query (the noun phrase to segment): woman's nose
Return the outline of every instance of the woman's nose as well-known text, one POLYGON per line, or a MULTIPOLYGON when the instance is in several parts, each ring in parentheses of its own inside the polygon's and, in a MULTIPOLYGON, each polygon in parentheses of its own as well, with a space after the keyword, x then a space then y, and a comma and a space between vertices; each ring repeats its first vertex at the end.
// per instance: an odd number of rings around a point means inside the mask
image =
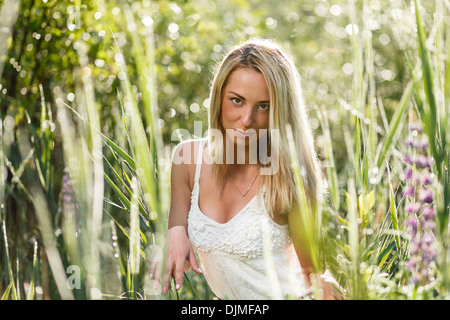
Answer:
POLYGON ((243 108, 241 118, 241 122, 244 127, 247 128, 251 127, 251 126, 253 122, 253 115, 254 111, 252 107, 250 106, 245 106, 247 107, 243 108))

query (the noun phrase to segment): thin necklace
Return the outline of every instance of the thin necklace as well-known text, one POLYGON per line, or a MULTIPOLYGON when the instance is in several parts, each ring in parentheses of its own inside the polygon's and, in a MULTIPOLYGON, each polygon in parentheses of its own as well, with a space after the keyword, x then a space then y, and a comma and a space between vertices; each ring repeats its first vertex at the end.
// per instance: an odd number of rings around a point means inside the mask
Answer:
POLYGON ((234 182, 230 172, 227 166, 227 171, 230 177, 230 179, 232 183, 236 189, 241 195, 243 197, 245 197, 248 193, 252 187, 254 183, 259 175, 259 173, 256 175, 253 181, 244 193, 241 192, 234 182))

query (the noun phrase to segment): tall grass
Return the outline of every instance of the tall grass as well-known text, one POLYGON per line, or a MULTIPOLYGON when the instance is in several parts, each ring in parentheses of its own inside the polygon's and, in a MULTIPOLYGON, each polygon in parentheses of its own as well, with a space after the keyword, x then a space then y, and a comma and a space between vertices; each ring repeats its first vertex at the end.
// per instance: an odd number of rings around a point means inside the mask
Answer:
POLYGON ((450 141, 449 129, 450 125, 450 106, 449 102, 450 96, 449 86, 450 68, 448 37, 449 26, 448 21, 444 22, 445 13, 449 13, 450 9, 448 2, 445 12, 444 2, 438 0, 436 8, 434 29, 436 33, 432 43, 428 44, 423 25, 418 2, 414 0, 414 5, 417 27, 418 56, 421 62, 422 70, 422 85, 419 85, 420 78, 415 77, 415 97, 419 114, 430 143, 430 154, 436 162, 433 168, 439 183, 436 188, 436 204, 438 211, 437 217, 438 227, 438 232, 437 236, 441 245, 440 253, 439 269, 442 281, 438 290, 448 297, 450 290, 450 285, 448 272, 449 260, 449 227, 450 203, 449 156, 450 152, 447 146, 450 141))
MULTIPOLYGON (((80 39, 75 47, 78 67, 72 70, 76 100, 68 101, 66 83, 42 83, 39 88, 39 119, 25 112, 25 119, 15 119, 13 114, 0 114, 0 187, 1 257, 0 298, 5 299, 142 299, 212 298, 211 292, 203 280, 193 273, 186 273, 184 287, 178 292, 172 288, 166 295, 154 288, 148 270, 154 247, 162 245, 169 207, 170 155, 169 143, 164 141, 159 123, 160 115, 158 92, 154 21, 143 26, 127 1, 119 1, 125 19, 123 27, 130 40, 130 50, 125 52, 116 40, 112 42, 120 84, 114 93, 119 109, 113 135, 103 127, 107 108, 95 91, 89 47, 80 39), (11 235, 19 231, 33 247, 23 254, 24 245, 11 235), (16 207, 8 206, 12 202, 25 204, 16 207)), ((433 25, 423 26, 423 15, 426 11, 417 0, 409 2, 416 29, 416 33, 402 35, 405 39, 413 38, 415 47, 405 40, 405 68, 408 72, 402 95, 390 117, 377 86, 374 46, 371 39, 372 30, 367 23, 374 13, 369 1, 364 0, 362 10, 355 1, 348 1, 351 30, 350 44, 353 68, 352 99, 336 98, 340 105, 338 121, 330 121, 326 105, 313 109, 311 115, 319 120, 319 133, 325 141, 322 153, 330 200, 319 212, 303 207, 300 223, 317 270, 329 269, 342 286, 345 299, 450 299, 449 258, 449 228, 450 184, 448 171, 450 134, 450 44, 449 3, 445 0, 437 0, 433 7, 433 25), (412 282, 407 266, 410 248, 404 193, 403 157, 407 151, 402 144, 409 122, 416 118, 422 123, 429 142, 428 152, 434 159, 433 172, 436 177, 435 190, 438 228, 435 236, 439 245, 434 280, 420 287, 412 282), (345 145, 348 165, 336 162, 336 145, 345 145)), ((4 1, 0 13, 3 27, 11 31, 14 21, 12 2, 4 1)), ((300 170, 294 157, 292 162, 299 195, 304 195, 300 170)), ((0 71, 5 63, 6 41, 0 41, 0 71)), ((25 97, 19 97, 14 103, 26 103, 25 97)))
MULTIPOLYGON (((376 101, 383 98, 377 96, 373 71, 374 67, 370 30, 364 23, 358 25, 355 2, 349 1, 352 30, 353 84, 353 99, 351 104, 341 100, 345 113, 352 110, 353 117, 351 123, 343 125, 345 143, 353 171, 348 172, 346 181, 340 180, 339 190, 344 189, 345 203, 331 211, 345 232, 341 232, 331 240, 337 248, 334 252, 339 258, 335 262, 335 273, 347 289, 348 297, 355 299, 390 297, 399 298, 417 298, 417 285, 413 290, 405 265, 408 260, 408 230, 405 223, 408 217, 404 210, 402 163, 402 139, 411 117, 420 118, 430 142, 429 152, 435 161, 433 169, 438 181, 435 187, 437 198, 439 232, 435 235, 441 247, 438 252, 438 272, 435 290, 420 288, 423 297, 437 297, 447 300, 449 287, 448 278, 448 218, 449 212, 448 153, 447 147, 449 122, 448 57, 448 37, 449 25, 442 19, 449 14, 449 8, 444 6, 444 2, 437 1, 432 37, 426 38, 420 12, 424 8, 416 1, 411 2, 417 28, 417 48, 408 49, 405 53, 410 73, 410 78, 394 113, 389 122, 385 117, 386 111, 377 112, 376 101), (375 130, 379 118, 383 120, 385 130, 375 130), (362 32, 355 31, 358 26, 362 32), (382 201, 376 205, 376 199, 382 201), (438 105, 436 97, 440 97, 438 105)), ((327 176, 333 204, 339 204, 336 189, 336 167, 333 160, 329 125, 319 108, 317 112, 325 140, 325 157, 327 161, 327 176)), ((365 14, 371 14, 369 6, 363 6, 365 14)), ((367 21, 367 16, 363 15, 363 21, 367 21)))

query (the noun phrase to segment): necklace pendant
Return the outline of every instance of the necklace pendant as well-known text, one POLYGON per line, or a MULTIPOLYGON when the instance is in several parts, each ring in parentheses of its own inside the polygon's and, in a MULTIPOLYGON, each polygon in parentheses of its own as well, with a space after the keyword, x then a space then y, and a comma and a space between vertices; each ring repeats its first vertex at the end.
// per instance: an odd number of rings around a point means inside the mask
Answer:
POLYGON ((242 197, 245 197, 248 193, 249 191, 252 187, 254 183, 259 175, 259 173, 256 175, 253 181, 247 189, 245 193, 242 194, 238 187, 236 185, 233 180, 230 172, 227 167, 227 171, 230 177, 230 179, 233 185, 239 193, 240 195, 241 193, 242 197))

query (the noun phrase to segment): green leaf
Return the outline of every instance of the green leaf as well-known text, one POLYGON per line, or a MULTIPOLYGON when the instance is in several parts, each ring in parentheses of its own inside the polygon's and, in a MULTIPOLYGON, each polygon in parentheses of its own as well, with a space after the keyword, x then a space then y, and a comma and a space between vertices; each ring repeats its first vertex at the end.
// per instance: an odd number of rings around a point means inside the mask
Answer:
POLYGON ((33 263, 33 267, 31 277, 28 294, 27 295, 27 300, 33 300, 35 296, 35 284, 37 271, 38 263, 38 255, 37 253, 38 249, 38 245, 36 240, 34 244, 33 263))
POLYGON ((382 268, 384 264, 392 250, 395 246, 396 245, 395 241, 391 241, 388 247, 383 250, 378 257, 378 259, 377 263, 379 268, 382 268))
POLYGON ((407 85, 399 102, 396 108, 389 125, 389 130, 383 139, 381 147, 377 153, 375 162, 381 174, 384 167, 384 164, 387 157, 388 152, 394 142, 394 138, 396 134, 401 130, 403 124, 402 120, 407 106, 410 100, 413 89, 413 82, 411 81, 407 85))
POLYGON ((1 298, 1 300, 8 300, 9 294, 11 289, 13 285, 13 281, 10 281, 10 282, 3 294, 1 298))
POLYGON ((93 128, 100 136, 104 143, 110 147, 112 151, 116 153, 129 165, 132 170, 136 170, 136 166, 135 162, 131 156, 129 156, 127 152, 126 152, 122 149, 110 139, 91 125, 87 119, 86 119, 70 106, 65 103, 64 104, 64 105, 77 115, 81 120, 93 128))
POLYGON ((339 184, 337 172, 334 160, 332 142, 331 137, 328 120, 327 116, 324 116, 322 111, 318 108, 317 114, 319 118, 322 129, 325 139, 325 153, 328 164, 326 169, 327 169, 328 180, 330 181, 331 188, 331 192, 334 208, 337 209, 341 206, 340 205, 339 184))
POLYGON ((414 0, 418 39, 419 51, 419 57, 421 58, 422 64, 424 87, 427 98, 428 103, 430 110, 430 116, 429 120, 432 128, 436 128, 437 117, 436 104, 434 93, 433 77, 431 69, 431 65, 428 57, 428 53, 426 47, 426 38, 424 29, 422 24, 419 10, 417 0, 414 0))
POLYGON ((397 232, 396 233, 395 238, 395 242, 397 246, 397 250, 400 250, 401 247, 400 238, 398 234, 399 230, 399 227, 397 215, 397 211, 395 203, 395 197, 393 189, 391 182, 390 175, 389 165, 387 164, 388 175, 389 185, 389 196, 390 206, 391 216, 393 227, 397 232))
MULTIPOLYGON (((126 190, 129 195, 133 194, 128 185, 122 178, 119 173, 118 173, 107 159, 108 158, 104 157, 105 161, 108 165, 115 176, 119 181, 121 186, 123 186, 126 190)), ((140 212, 145 218, 145 219, 149 220, 149 217, 147 212, 141 203, 141 201, 139 201, 139 208, 140 212)), ((124 196, 126 199, 126 197, 121 191, 121 194, 117 194, 121 200, 124 196)), ((115 187, 112 188, 115 190, 120 190, 115 184, 115 187)), ((112 182, 112 180, 108 175, 108 180, 112 182)), ((128 177, 125 172, 123 173, 127 176, 125 177, 128 178, 128 177)), ((129 210, 129 207, 126 208, 129 210)), ((106 173, 105 171, 105 175, 107 175, 106 173)))

